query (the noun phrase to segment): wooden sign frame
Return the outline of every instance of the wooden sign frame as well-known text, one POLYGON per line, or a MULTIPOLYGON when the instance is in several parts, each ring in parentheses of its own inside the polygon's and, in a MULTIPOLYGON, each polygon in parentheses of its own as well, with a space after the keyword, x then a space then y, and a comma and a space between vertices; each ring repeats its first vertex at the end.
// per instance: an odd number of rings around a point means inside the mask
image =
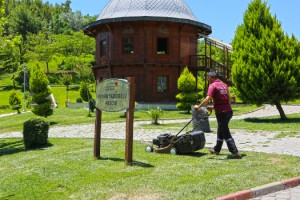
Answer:
MULTIPOLYGON (((133 126, 134 120, 135 92, 135 79, 134 77, 130 77, 127 79, 129 83, 129 97, 130 95, 129 102, 129 107, 126 112, 126 135, 125 154, 125 164, 128 165, 132 165, 133 149, 133 126)), ((96 107, 95 131, 94 132, 94 158, 98 159, 101 158, 100 152, 101 144, 101 131, 102 115, 102 111, 96 107)))

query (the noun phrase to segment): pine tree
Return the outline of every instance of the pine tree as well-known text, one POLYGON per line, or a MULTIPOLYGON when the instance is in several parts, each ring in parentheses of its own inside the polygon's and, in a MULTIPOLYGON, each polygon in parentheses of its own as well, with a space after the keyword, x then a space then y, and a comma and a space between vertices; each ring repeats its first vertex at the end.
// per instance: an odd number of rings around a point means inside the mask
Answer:
POLYGON ((185 67, 178 80, 177 85, 178 83, 178 88, 181 92, 179 94, 175 95, 179 102, 176 105, 177 108, 181 110, 187 110, 188 113, 190 113, 191 107, 193 105, 197 102, 197 93, 195 92, 196 84, 196 80, 194 76, 188 69, 188 67, 185 67))
POLYGON ((51 95, 51 91, 48 85, 50 83, 49 82, 45 74, 38 65, 37 66, 32 68, 31 70, 30 85, 30 91, 34 93, 32 97, 32 101, 37 105, 33 106, 32 112, 38 116, 42 116, 46 118, 51 115, 53 114, 53 110, 51 107, 51 101, 49 98, 50 93, 51 95))
POLYGON ((83 82, 83 80, 80 85, 80 95, 83 100, 87 102, 89 102, 89 99, 92 97, 90 92, 89 89, 89 84, 87 82, 83 82))
POLYGON ((20 98, 17 96, 16 92, 13 92, 9 97, 9 103, 11 107, 13 110, 17 110, 18 114, 22 113, 20 111, 20 110, 22 107, 20 98))
POLYGON ((233 40, 233 60, 232 75, 233 81, 238 91, 240 99, 248 103, 253 103, 260 105, 264 103, 268 103, 276 105, 282 119, 287 118, 282 108, 281 103, 283 101, 287 102, 300 96, 300 91, 299 50, 299 43, 294 37, 290 38, 284 33, 276 17, 272 17, 270 10, 266 3, 259 0, 254 0, 248 7, 244 15, 243 23, 237 27, 236 34, 233 40))

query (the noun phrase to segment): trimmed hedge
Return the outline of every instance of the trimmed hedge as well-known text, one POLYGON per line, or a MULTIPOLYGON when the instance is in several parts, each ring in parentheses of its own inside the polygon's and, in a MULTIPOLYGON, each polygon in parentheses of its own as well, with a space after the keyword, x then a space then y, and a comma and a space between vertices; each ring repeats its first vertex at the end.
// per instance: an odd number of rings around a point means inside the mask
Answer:
POLYGON ((25 148, 28 149, 36 148, 42 146, 44 146, 48 144, 48 139, 49 123, 44 120, 40 118, 36 119, 31 119, 24 122, 23 127, 23 136, 25 148))

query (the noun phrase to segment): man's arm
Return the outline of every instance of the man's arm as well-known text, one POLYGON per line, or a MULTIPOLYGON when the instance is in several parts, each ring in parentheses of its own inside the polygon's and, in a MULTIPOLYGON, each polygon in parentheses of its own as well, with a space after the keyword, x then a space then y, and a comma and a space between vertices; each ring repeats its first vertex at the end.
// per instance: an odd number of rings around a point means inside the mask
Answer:
POLYGON ((209 103, 210 100, 211 102, 212 98, 212 97, 208 95, 209 96, 205 96, 207 97, 199 104, 194 106, 195 110, 197 110, 201 108, 203 106, 209 103))

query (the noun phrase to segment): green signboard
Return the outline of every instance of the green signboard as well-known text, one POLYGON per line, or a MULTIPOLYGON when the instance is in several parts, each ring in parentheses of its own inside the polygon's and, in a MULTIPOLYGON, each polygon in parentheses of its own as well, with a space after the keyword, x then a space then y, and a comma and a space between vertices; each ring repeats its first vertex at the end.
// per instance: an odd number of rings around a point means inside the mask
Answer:
POLYGON ((129 108, 129 84, 127 80, 121 79, 111 78, 113 79, 107 79, 99 83, 98 83, 96 91, 96 107, 99 109, 103 111, 112 112, 118 112, 123 111, 129 108))

